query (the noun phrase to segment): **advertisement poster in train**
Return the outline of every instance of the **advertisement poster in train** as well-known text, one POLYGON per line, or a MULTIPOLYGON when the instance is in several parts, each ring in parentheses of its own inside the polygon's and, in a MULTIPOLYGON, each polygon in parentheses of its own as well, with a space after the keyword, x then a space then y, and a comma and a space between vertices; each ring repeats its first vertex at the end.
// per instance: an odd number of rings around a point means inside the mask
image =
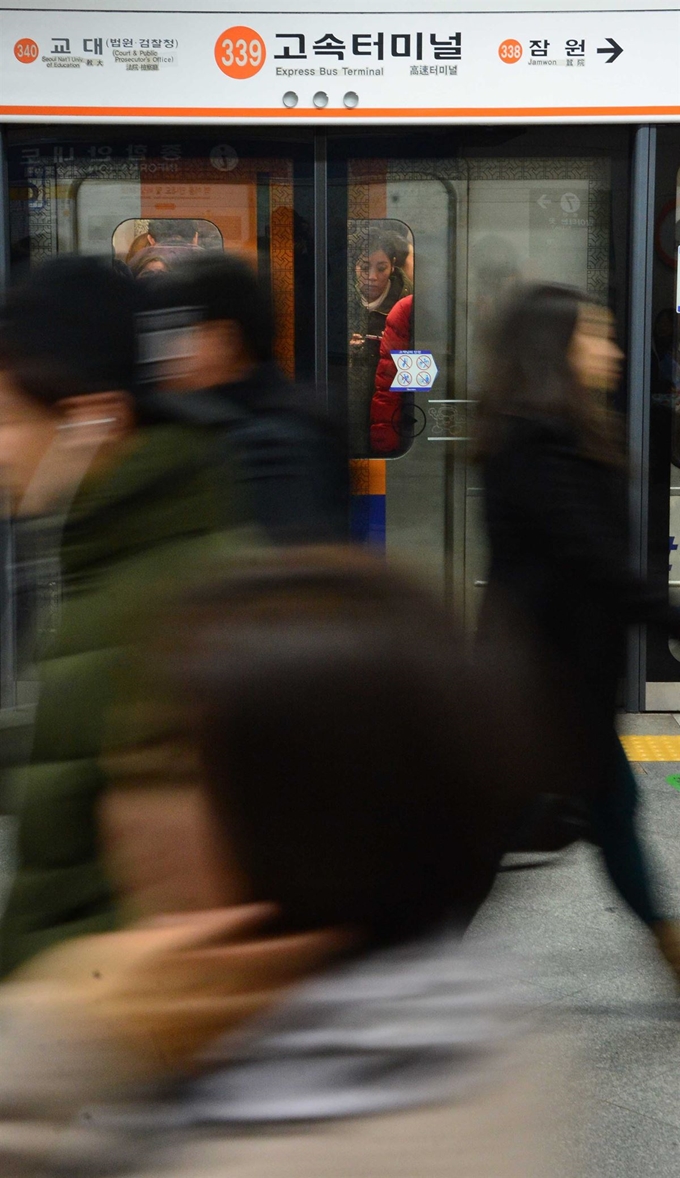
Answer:
POLYGON ((450 121, 646 119, 680 118, 680 12, 661 8, 639 11, 497 11, 370 11, 292 11, 225 12, 152 10, 143 4, 135 11, 112 11, 93 3, 86 8, 0 8, 0 113, 6 121, 41 116, 56 119, 193 119, 297 121, 398 120, 450 121))

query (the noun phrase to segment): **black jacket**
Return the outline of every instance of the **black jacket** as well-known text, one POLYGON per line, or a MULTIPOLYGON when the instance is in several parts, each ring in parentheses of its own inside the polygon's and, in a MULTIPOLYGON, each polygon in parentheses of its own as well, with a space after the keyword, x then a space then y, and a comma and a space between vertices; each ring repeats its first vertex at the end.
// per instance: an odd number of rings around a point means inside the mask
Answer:
POLYGON ((206 427, 214 432, 217 461, 224 463, 230 474, 230 483, 240 492, 246 518, 257 522, 274 543, 344 542, 348 537, 349 471, 346 450, 333 424, 312 412, 301 391, 286 381, 274 364, 261 364, 248 380, 183 394, 151 394, 146 401, 146 414, 153 420, 168 420, 206 427))
POLYGON ((617 680, 625 669, 626 626, 634 622, 654 622, 677 630, 677 612, 669 607, 663 586, 656 592, 630 575, 628 563, 627 491, 625 474, 581 455, 573 429, 556 419, 533 420, 518 418, 510 420, 505 446, 485 464, 487 526, 491 552, 487 608, 500 599, 528 623, 544 653, 581 696, 581 707, 598 723, 614 721, 617 680))

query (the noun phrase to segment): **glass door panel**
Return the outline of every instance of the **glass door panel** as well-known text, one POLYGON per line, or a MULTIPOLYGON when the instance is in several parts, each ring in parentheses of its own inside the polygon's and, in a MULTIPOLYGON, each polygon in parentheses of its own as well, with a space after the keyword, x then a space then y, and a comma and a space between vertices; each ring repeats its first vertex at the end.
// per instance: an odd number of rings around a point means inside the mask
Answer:
MULTIPOLYGON (((340 240, 336 232, 338 267, 342 264, 346 300, 344 355, 338 331, 330 348, 336 388, 344 387, 353 464, 356 537, 384 546, 388 556, 406 558, 461 610, 472 626, 484 585, 486 562, 480 478, 469 458, 471 423, 479 384, 480 340, 486 320, 516 282, 551 281, 570 283, 606 301, 612 284, 611 224, 611 163, 606 157, 349 159, 342 180, 337 172, 330 190, 336 226, 342 201, 333 188, 345 183, 345 253, 340 263, 340 240), (388 456, 378 452, 370 408, 377 403, 376 368, 380 359, 373 314, 361 346, 372 351, 357 365, 357 324, 380 298, 379 284, 367 289, 365 275, 379 262, 386 228, 399 233, 410 245, 413 294, 408 350, 431 354, 438 370, 433 384, 393 390, 400 442, 388 456)), ((342 284, 332 270, 334 292, 342 284)))

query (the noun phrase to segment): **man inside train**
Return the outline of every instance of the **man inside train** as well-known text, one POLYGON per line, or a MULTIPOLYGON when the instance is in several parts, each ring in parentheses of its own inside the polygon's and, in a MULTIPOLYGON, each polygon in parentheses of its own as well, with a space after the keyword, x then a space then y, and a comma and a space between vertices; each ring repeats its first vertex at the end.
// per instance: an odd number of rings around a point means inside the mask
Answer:
POLYGON ((139 237, 133 245, 138 245, 131 257, 129 254, 126 260, 134 277, 147 279, 154 275, 164 274, 200 248, 198 226, 194 220, 177 218, 169 219, 149 220, 146 234, 139 237))

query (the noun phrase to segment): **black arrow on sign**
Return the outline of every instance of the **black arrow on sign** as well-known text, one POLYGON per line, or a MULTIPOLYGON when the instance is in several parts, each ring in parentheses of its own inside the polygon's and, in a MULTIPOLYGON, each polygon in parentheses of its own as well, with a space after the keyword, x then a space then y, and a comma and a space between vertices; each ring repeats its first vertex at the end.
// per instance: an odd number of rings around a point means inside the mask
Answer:
POLYGON ((624 49, 611 37, 607 37, 606 39, 609 43, 609 47, 600 47, 596 50, 598 54, 611 54, 606 63, 607 64, 612 64, 620 56, 624 49))

